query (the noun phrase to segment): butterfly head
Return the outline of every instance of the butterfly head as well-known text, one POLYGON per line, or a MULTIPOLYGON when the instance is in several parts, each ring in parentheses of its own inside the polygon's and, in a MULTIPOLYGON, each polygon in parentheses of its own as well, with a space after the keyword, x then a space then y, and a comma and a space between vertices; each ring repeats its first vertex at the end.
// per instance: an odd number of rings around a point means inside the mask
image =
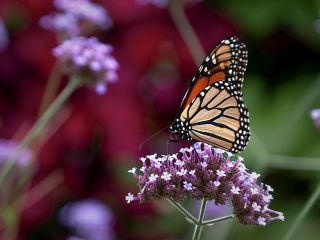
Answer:
POLYGON ((170 126, 169 131, 178 136, 183 140, 187 140, 191 141, 192 139, 189 133, 190 126, 188 122, 184 122, 178 119, 176 119, 174 123, 170 126))

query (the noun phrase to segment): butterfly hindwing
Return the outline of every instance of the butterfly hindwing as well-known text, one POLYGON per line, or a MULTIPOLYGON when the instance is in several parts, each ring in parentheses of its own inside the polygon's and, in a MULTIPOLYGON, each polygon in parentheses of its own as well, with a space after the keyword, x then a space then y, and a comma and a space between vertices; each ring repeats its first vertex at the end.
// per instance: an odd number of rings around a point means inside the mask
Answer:
POLYGON ((230 94, 227 89, 221 90, 213 86, 209 86, 202 92, 205 94, 200 94, 184 110, 181 115, 180 119, 185 119, 188 123, 189 128, 188 132, 192 139, 195 140, 206 142, 214 146, 227 149, 233 152, 237 152, 243 150, 249 140, 250 134, 247 115, 248 111, 239 97, 230 94))

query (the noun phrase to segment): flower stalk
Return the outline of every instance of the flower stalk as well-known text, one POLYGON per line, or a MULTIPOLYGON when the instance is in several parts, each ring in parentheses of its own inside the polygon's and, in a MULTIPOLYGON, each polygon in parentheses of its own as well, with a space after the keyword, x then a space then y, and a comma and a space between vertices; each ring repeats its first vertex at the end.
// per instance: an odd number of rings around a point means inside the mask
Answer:
POLYGON ((19 146, 6 163, 0 172, 0 183, 2 183, 9 173, 15 164, 15 163, 22 153, 32 142, 41 132, 44 128, 66 101, 75 90, 82 85, 82 79, 78 76, 73 76, 66 86, 58 96, 41 116, 29 131, 25 137, 24 137, 19 146))
POLYGON ((180 1, 174 0, 170 0, 172 1, 169 1, 168 9, 173 20, 173 21, 184 40, 189 49, 192 56, 197 66, 200 65, 205 56, 205 53, 197 36, 187 17, 184 12, 182 2, 180 1))
POLYGON ((56 93, 57 93, 58 89, 62 74, 60 68, 56 62, 55 64, 52 71, 46 86, 42 100, 40 107, 39 114, 40 117, 42 115, 54 98, 56 93))
POLYGON ((198 222, 184 207, 180 204, 173 200, 168 198, 168 200, 172 205, 176 207, 178 211, 182 213, 186 217, 187 221, 192 223, 193 224, 197 225, 198 223, 198 222))
POLYGON ((234 214, 229 215, 205 221, 204 222, 205 211, 205 207, 207 202, 208 201, 204 199, 202 200, 198 219, 197 219, 190 213, 180 204, 172 199, 168 198, 167 200, 181 213, 184 215, 187 221, 195 226, 194 229, 193 238, 191 239, 195 240, 199 240, 201 236, 202 230, 204 226, 211 226, 217 222, 223 221, 234 217, 234 214))
POLYGON ((293 236, 295 232, 299 229, 299 226, 303 221, 314 205, 317 201, 320 195, 320 182, 310 197, 307 202, 304 206, 300 212, 292 225, 289 230, 284 237, 283 240, 290 240, 293 236))
POLYGON ((198 220, 196 225, 195 226, 193 234, 192 240, 198 240, 200 239, 203 227, 203 222, 205 214, 205 210, 207 201, 206 199, 202 199, 201 204, 198 220))
POLYGON ((213 220, 208 220, 203 222, 203 225, 208 226, 210 226, 218 222, 226 220, 234 217, 234 214, 229 215, 218 218, 212 219, 213 220))

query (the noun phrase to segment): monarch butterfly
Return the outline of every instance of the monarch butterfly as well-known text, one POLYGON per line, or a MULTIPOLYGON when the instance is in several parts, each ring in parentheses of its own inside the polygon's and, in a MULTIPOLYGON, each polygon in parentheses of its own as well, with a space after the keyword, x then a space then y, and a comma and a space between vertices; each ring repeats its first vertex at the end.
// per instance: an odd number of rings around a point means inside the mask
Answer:
POLYGON ((179 137, 184 140, 194 140, 208 143, 215 147, 222 148, 235 153, 244 150, 250 138, 249 117, 249 113, 243 101, 243 96, 242 89, 244 73, 247 67, 248 55, 246 47, 237 37, 230 37, 223 40, 205 59, 200 66, 195 76, 192 80, 190 86, 183 99, 174 122, 170 127, 170 131, 179 137))

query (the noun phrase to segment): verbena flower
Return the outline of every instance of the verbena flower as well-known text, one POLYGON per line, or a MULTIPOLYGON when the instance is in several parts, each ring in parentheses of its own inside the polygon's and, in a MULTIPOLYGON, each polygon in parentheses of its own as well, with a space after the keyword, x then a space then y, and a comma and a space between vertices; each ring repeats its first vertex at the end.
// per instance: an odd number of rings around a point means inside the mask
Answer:
POLYGON ((114 216, 112 212, 106 205, 99 201, 92 199, 88 199, 77 202, 71 203, 67 205, 62 208, 59 214, 59 219, 62 224, 67 227, 74 231, 75 236, 69 238, 71 239, 101 240, 109 240, 114 239, 114 232, 113 228, 114 216))
POLYGON ((0 52, 4 50, 7 46, 9 41, 8 38, 8 36, 6 28, 4 23, 2 19, 0 17, 0 52))
POLYGON ((319 128, 320 128, 320 109, 313 109, 312 111, 311 109, 310 115, 313 120, 316 127, 319 128))
POLYGON ((113 50, 111 45, 101 43, 94 37, 87 38, 83 37, 76 37, 69 40, 64 41, 57 47, 53 49, 53 53, 67 73, 72 74, 76 74, 80 76, 90 85, 95 86, 97 93, 101 94, 106 91, 107 84, 117 82, 117 70, 119 65, 115 58, 111 54, 113 50))
POLYGON ((93 3, 88 0, 55 0, 54 3, 55 7, 60 11, 58 12, 54 12, 41 18, 40 20, 40 24, 43 28, 52 30, 56 32, 62 39, 66 39, 72 37, 81 35, 88 31, 88 29, 98 27, 102 29, 109 29, 112 25, 112 21, 108 14, 107 10, 101 6, 97 4, 93 3))
POLYGON ((80 35, 81 31, 80 27, 78 23, 78 20, 74 15, 62 13, 52 13, 41 18, 40 20, 40 24, 43 28, 52 30, 56 32, 60 35, 67 37, 71 37, 75 36, 80 35))
POLYGON ((112 21, 107 12, 103 7, 88 0, 55 0, 54 3, 55 7, 60 10, 64 12, 75 16, 82 20, 90 21, 91 22, 99 26, 104 29, 108 28, 112 25, 112 21))
POLYGON ((138 195, 134 196, 130 193, 126 198, 127 203, 138 199, 142 203, 149 200, 155 200, 165 198, 169 198, 181 202, 188 196, 198 200, 203 199, 212 200, 218 205, 223 205, 231 198, 234 213, 240 223, 254 225, 264 225, 269 222, 277 220, 284 220, 283 214, 269 208, 270 203, 273 198, 271 194, 273 190, 270 186, 257 183, 258 174, 249 172, 242 161, 243 159, 223 150, 217 148, 213 148, 209 145, 204 143, 195 143, 194 147, 180 149, 179 153, 171 155, 162 155, 164 156, 151 155, 141 159, 143 166, 140 174, 137 173, 135 168, 130 171, 136 179, 140 188, 138 195))

